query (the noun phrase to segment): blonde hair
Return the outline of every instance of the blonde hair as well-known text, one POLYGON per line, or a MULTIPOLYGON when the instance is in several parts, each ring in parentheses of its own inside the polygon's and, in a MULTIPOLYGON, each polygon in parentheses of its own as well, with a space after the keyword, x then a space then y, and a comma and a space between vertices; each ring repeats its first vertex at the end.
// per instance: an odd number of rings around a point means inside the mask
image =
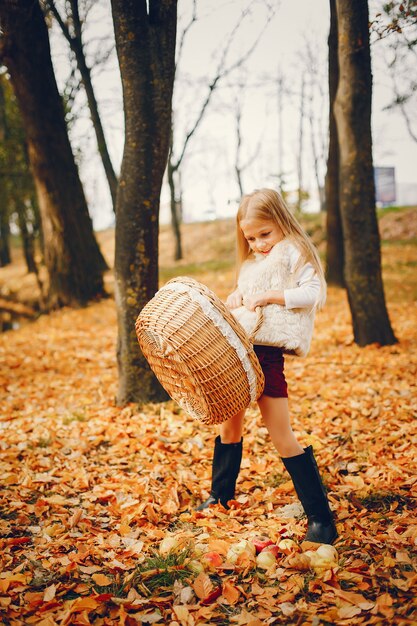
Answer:
POLYGON ((326 283, 324 273, 318 253, 313 243, 286 205, 279 193, 273 189, 263 188, 244 195, 241 200, 236 217, 237 235, 237 274, 243 262, 251 256, 252 252, 239 223, 249 216, 262 220, 275 222, 282 232, 285 238, 290 239, 300 252, 300 258, 297 263, 295 270, 299 270, 307 262, 311 263, 321 283, 320 297, 316 306, 320 309, 324 304, 326 297, 326 283))

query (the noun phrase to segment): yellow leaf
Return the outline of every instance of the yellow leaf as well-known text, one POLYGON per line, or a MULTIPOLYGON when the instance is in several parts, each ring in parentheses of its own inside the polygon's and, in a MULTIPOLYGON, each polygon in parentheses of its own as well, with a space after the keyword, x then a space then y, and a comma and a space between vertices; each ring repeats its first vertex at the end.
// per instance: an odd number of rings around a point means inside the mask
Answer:
POLYGON ((132 528, 130 527, 128 523, 124 522, 120 523, 119 532, 122 537, 127 536, 132 532, 132 528))
POLYGON ((190 615, 188 610, 186 606, 181 605, 177 605, 179 606, 174 606, 174 612, 177 618, 181 625, 182 626, 189 626, 190 622, 190 615))

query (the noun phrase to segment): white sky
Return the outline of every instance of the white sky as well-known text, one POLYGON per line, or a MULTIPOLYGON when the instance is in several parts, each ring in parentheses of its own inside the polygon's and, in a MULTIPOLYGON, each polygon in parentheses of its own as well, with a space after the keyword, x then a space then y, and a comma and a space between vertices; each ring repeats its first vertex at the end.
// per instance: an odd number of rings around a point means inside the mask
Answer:
MULTIPOLYGON (((283 99, 283 165, 288 189, 296 189, 296 157, 298 150, 300 90, 307 44, 316 52, 317 71, 307 73, 307 81, 315 77, 313 107, 315 127, 325 129, 327 122, 327 44, 329 13, 328 0, 281 0, 268 0, 277 9, 244 70, 236 71, 220 84, 204 122, 190 144, 182 171, 185 218, 221 217, 234 213, 239 193, 233 170, 236 141, 233 103, 240 83, 244 83, 242 111, 242 145, 243 161, 256 155, 251 165, 244 173, 245 192, 264 185, 275 185, 279 166, 277 77, 279 69, 284 77, 286 89, 283 99)), ((193 121, 206 94, 208 79, 212 77, 225 43, 249 0, 199 0, 199 19, 189 32, 179 70, 174 96, 175 126, 180 145, 185 131, 193 121)), ((385 43, 376 42, 373 46, 373 70, 374 78, 373 111, 374 166, 395 166, 397 183, 417 183, 417 144, 410 139, 401 115, 382 110, 392 97, 391 85, 383 60, 385 43)), ((110 199, 87 112, 81 95, 74 106, 83 113, 71 132, 74 147, 82 152, 80 168, 95 226, 99 228, 108 225, 112 219, 110 199)), ((103 69, 94 72, 94 83, 115 168, 119 170, 123 149, 123 115, 120 82, 116 59, 114 54, 103 69)), ((90 55, 108 46, 112 39, 110 1, 104 0, 97 3, 90 15, 85 37, 90 55), (105 36, 104 42, 96 39, 105 36)), ((253 0, 252 13, 246 17, 230 50, 228 65, 245 52, 256 39, 267 19, 266 0, 253 0)), ((316 187, 312 158, 310 125, 305 119, 303 154, 304 185, 314 197, 316 187)), ((55 31, 51 39, 55 66, 60 86, 68 75, 66 48, 55 31)), ((179 34, 189 14, 192 0, 179 0, 179 34)), ((162 222, 168 218, 166 206, 168 196, 165 188, 162 198, 162 222)), ((326 140, 326 132, 315 131, 316 145, 326 140)), ((324 177, 324 163, 319 176, 324 177)))

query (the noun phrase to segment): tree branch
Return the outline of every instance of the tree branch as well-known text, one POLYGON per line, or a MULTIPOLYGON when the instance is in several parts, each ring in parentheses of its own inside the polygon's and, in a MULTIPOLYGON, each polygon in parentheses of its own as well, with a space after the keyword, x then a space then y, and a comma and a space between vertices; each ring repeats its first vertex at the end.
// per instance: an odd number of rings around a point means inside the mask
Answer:
POLYGON ((195 121, 193 125, 186 135, 182 149, 179 157, 173 165, 174 171, 179 169, 185 154, 189 142, 201 123, 206 110, 217 87, 219 82, 236 69, 242 66, 252 54, 258 45, 260 40, 268 25, 271 15, 275 14, 275 9, 271 9, 267 19, 260 33, 246 53, 230 66, 225 68, 226 59, 231 46, 244 20, 251 10, 251 6, 254 2, 252 1, 248 7, 243 12, 240 19, 231 32, 227 43, 224 49, 217 68, 216 74, 208 86, 208 92, 195 121))
POLYGON ((72 42, 73 38, 67 25, 62 18, 55 4, 54 0, 46 0, 44 4, 45 5, 46 13, 51 12, 57 21, 60 27, 65 38, 72 48, 72 42))
POLYGON ((191 18, 189 22, 185 27, 182 32, 179 43, 178 48, 177 54, 176 67, 177 67, 179 63, 181 58, 184 45, 187 35, 192 26, 197 20, 197 0, 193 0, 193 9, 191 18))

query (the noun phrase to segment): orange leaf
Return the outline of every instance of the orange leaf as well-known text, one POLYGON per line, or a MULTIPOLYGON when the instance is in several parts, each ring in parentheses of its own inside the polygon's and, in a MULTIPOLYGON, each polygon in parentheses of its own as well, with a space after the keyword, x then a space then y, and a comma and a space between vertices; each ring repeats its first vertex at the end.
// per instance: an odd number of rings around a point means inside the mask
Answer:
POLYGON ((44 602, 48 602, 54 599, 56 592, 57 587, 54 583, 44 590, 43 600, 44 602))
POLYGON ((72 613, 73 612, 80 612, 86 610, 93 610, 97 608, 99 604, 95 598, 91 597, 85 598, 77 598, 73 603, 70 609, 72 613))
POLYGON ((103 574, 97 573, 92 575, 92 578, 97 585, 100 586, 106 586, 111 585, 113 581, 108 577, 103 574))
POLYGON ((230 603, 228 604, 234 605, 238 600, 240 596, 240 593, 238 589, 228 581, 227 581, 223 584, 222 591, 222 596, 230 603))
POLYGON ((81 508, 77 508, 72 515, 69 520, 69 524, 70 528, 74 528, 77 525, 81 518, 83 514, 83 510, 81 508))
POLYGON ((206 573, 203 572, 198 575, 193 584, 194 591, 199 599, 203 600, 208 597, 213 589, 213 584, 210 578, 206 573))
POLYGON ((337 596, 353 605, 358 607, 362 610, 370 610, 375 606, 375 602, 367 600, 363 595, 353 592, 346 591, 338 589, 332 588, 332 592, 337 596))
POLYGON ((216 552, 223 555, 226 555, 230 547, 230 543, 227 541, 220 539, 214 539, 210 540, 208 545, 209 551, 214 552, 216 552))

